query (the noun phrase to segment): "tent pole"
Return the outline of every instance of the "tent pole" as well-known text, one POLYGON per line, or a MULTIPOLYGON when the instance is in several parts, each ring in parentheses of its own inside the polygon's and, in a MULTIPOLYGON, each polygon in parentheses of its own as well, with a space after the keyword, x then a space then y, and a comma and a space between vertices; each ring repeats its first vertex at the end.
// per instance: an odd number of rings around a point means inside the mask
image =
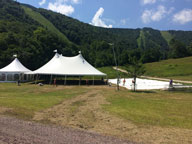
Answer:
POLYGON ((93 77, 93 86, 94 84, 94 75, 93 77))
POLYGON ((52 80, 52 76, 51 74, 49 85, 51 85, 52 80))
POLYGON ((66 74, 65 76, 64 85, 66 85, 66 74))
POLYGON ((79 75, 79 87, 81 84, 81 79, 79 75))
POLYGON ((35 75, 33 73, 32 78, 33 82, 34 81, 34 77, 35 75))
POLYGON ((5 81, 7 81, 7 72, 5 75, 5 81))
POLYGON ((38 73, 36 76, 36 79, 35 84, 37 84, 38 77, 38 73))

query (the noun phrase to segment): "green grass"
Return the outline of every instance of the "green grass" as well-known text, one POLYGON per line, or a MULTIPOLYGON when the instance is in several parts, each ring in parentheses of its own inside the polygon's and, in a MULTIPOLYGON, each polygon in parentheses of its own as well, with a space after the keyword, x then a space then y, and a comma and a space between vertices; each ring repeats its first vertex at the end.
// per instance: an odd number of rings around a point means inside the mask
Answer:
POLYGON ((187 80, 192 81, 192 57, 187 57, 185 58, 175 59, 171 59, 158 62, 150 63, 145 64, 146 71, 145 75, 150 76, 161 77, 177 79, 182 80, 187 80))
MULTIPOLYGON (((108 75, 106 76, 110 79, 115 78, 117 78, 117 72, 114 68, 113 70, 113 67, 102 67, 97 69, 104 73, 108 75)), ((118 73, 121 78, 126 77, 128 77, 127 74, 126 74, 122 72, 117 71, 119 72, 118 73)))
POLYGON ((70 42, 67 37, 56 28, 52 23, 39 13, 34 11, 30 8, 23 6, 22 7, 27 14, 33 19, 38 22, 50 31, 56 34, 61 37, 67 42, 69 43, 70 42))
POLYGON ((122 91, 118 93, 117 92, 112 95, 106 92, 106 95, 108 95, 108 100, 111 104, 107 105, 104 105, 104 109, 116 115, 133 122, 138 125, 151 125, 165 127, 172 127, 185 128, 192 129, 192 94, 191 96, 192 89, 191 89, 187 91, 177 92, 159 91, 145 92, 141 92, 133 93, 135 92, 122 91))
POLYGON ((168 45, 169 43, 173 37, 169 32, 165 31, 161 31, 161 33, 162 37, 167 41, 168 45))
POLYGON ((22 84, 22 86, 16 86, 16 84, 0 84, 0 92, 1 90, 0 97, 0 107, 4 107, 12 109, 10 111, 6 112, 6 114, 13 115, 26 119, 30 119, 33 117, 34 113, 35 112, 43 110, 51 107, 62 102, 63 100, 77 96, 80 94, 84 93, 84 89, 77 88, 75 91, 69 91, 69 89, 59 89, 52 86, 45 86, 41 87, 36 85, 32 85, 22 84))
MULTIPOLYGON (((142 125, 152 126, 171 127, 192 129, 192 89, 184 89, 181 91, 158 91, 132 92, 125 89, 121 87, 120 91, 116 91, 114 87, 91 87, 93 86, 85 87, 67 87, 63 86, 55 87, 47 85, 41 87, 36 85, 21 84, 23 86, 16 86, 16 84, 6 84, 0 83, 0 108, 9 108, 7 112, 3 113, 10 115, 29 120, 33 118, 35 112, 38 112, 52 107, 55 105, 59 104, 68 99, 72 99, 82 94, 85 94, 91 91, 98 90, 99 88, 100 94, 104 96, 109 103, 102 105, 103 109, 109 112, 114 115, 132 122, 139 126, 142 125)), ((75 113, 79 106, 83 106, 86 100, 80 100, 72 103, 72 107, 71 111, 75 113)))

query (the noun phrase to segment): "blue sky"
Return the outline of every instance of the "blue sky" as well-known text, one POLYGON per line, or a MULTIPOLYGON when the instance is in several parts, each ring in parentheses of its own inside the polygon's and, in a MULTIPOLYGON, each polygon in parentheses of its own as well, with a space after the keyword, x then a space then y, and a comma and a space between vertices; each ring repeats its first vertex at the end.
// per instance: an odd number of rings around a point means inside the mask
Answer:
POLYGON ((16 0, 22 3, 30 4, 38 8, 40 7, 64 14, 79 20, 83 22, 91 24, 95 26, 110 28, 136 28, 151 27, 155 29, 164 30, 192 30, 192 0, 16 0))

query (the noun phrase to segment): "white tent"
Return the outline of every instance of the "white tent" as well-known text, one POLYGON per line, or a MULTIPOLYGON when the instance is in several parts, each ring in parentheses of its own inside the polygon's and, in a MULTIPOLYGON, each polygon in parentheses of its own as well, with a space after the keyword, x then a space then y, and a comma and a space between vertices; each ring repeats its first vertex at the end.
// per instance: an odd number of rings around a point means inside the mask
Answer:
POLYGON ((20 63, 22 62, 20 62, 16 57, 10 64, 5 67, 1 69, 0 70, 0 82, 12 82, 16 81, 20 79, 21 80, 25 80, 24 76, 23 78, 24 74, 24 73, 28 72, 32 72, 20 63))
POLYGON ((98 70, 91 65, 85 60, 81 54, 81 53, 78 55, 73 57, 69 57, 63 56, 57 53, 55 55, 50 61, 40 68, 28 74, 37 74, 52 75, 56 75, 73 76, 105 76, 107 75, 103 73, 98 70))

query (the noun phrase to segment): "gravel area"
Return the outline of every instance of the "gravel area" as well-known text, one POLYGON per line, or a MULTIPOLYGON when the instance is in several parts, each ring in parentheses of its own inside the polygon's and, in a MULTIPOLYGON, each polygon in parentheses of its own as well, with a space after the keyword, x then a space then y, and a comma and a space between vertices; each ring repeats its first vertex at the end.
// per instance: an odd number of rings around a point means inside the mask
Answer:
POLYGON ((25 121, 10 117, 2 116, 0 116, 0 144, 134 144, 134 143, 124 140, 108 136, 104 136, 99 134, 93 133, 88 132, 71 128, 62 128, 62 127, 46 125, 38 123, 25 121))

